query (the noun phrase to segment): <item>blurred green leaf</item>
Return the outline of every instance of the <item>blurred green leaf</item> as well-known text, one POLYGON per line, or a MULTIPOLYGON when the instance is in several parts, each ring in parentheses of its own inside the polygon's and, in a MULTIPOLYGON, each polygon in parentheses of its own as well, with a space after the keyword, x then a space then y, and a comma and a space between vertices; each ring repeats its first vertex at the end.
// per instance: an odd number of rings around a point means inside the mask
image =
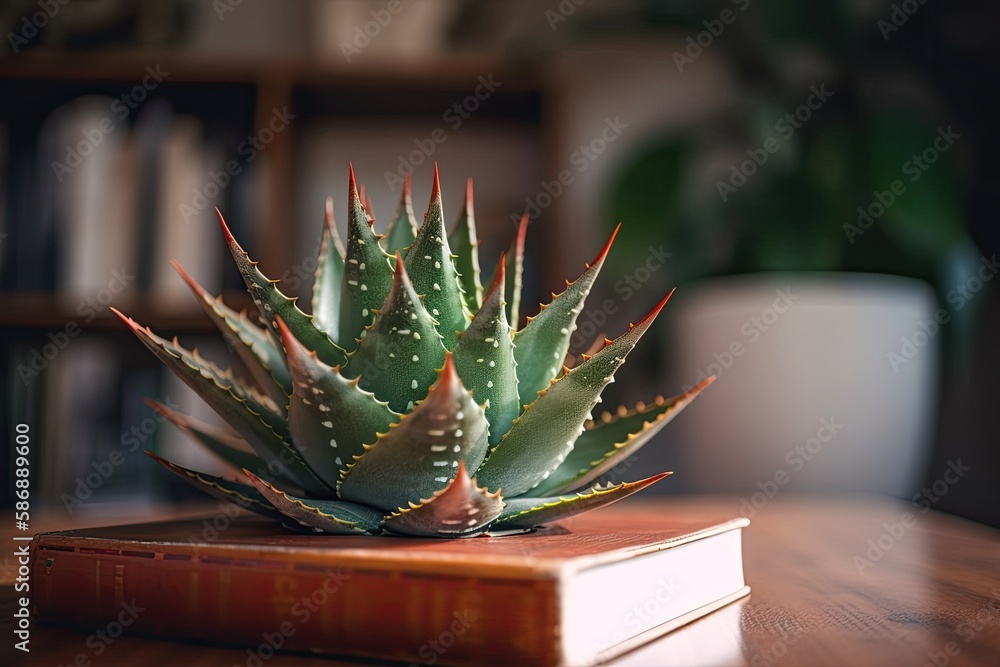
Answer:
POLYGON ((960 193, 954 166, 954 146, 944 141, 947 131, 908 111, 882 112, 871 119, 868 126, 870 164, 869 191, 870 198, 864 202, 865 208, 877 200, 877 191, 885 202, 891 194, 893 202, 886 206, 884 215, 874 223, 882 225, 889 237, 909 252, 925 260, 935 260, 943 257, 966 238, 960 203, 960 193), (901 194, 893 194, 892 187, 895 181, 901 194))

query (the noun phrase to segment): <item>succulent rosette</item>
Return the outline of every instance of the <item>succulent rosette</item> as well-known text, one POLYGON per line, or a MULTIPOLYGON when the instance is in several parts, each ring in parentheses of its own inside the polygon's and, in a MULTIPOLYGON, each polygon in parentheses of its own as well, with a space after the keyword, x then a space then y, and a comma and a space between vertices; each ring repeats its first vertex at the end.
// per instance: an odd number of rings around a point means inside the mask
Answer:
POLYGON ((502 255, 485 290, 481 283, 471 180, 458 222, 446 232, 436 166, 431 198, 422 226, 415 222, 407 177, 400 206, 385 236, 376 234, 370 205, 350 175, 346 245, 339 238, 328 201, 309 315, 260 270, 221 222, 228 246, 259 312, 259 322, 207 293, 175 263, 203 308, 251 374, 246 380, 118 313, 141 341, 223 418, 228 427, 207 424, 149 400, 152 407, 243 475, 238 481, 194 471, 153 456, 168 469, 208 493, 298 529, 329 534, 389 534, 431 537, 462 537, 528 529, 617 501, 665 477, 669 472, 633 482, 598 484, 598 479, 634 453, 700 393, 710 380, 683 394, 591 418, 601 394, 666 302, 668 295, 648 315, 571 368, 564 364, 578 316, 604 262, 615 234, 576 280, 518 329, 526 217, 522 221, 510 250, 502 255))

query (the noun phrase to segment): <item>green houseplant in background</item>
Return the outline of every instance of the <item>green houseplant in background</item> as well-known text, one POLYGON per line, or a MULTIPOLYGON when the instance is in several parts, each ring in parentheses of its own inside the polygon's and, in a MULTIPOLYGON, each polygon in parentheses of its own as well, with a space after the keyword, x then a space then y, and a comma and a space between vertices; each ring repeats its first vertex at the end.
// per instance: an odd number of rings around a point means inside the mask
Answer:
MULTIPOLYGON (((775 135, 773 124, 751 123, 728 142, 750 148, 728 152, 732 159, 723 170, 698 172, 709 146, 698 140, 663 139, 631 160, 619 173, 609 190, 609 219, 632 219, 642 231, 636 238, 661 240, 674 254, 662 280, 680 284, 703 277, 765 271, 867 271, 920 278, 940 287, 944 299, 947 287, 961 268, 977 261, 961 218, 959 186, 952 146, 941 138, 950 131, 908 110, 875 113, 856 129, 836 120, 825 122, 818 116, 757 165, 746 151, 757 151, 775 135)), ((746 115, 780 120, 785 113, 775 101, 755 103, 746 115)), ((616 265, 627 268, 627 260, 618 260, 616 265)))
POLYGON ((577 316, 601 269, 618 229, 578 279, 518 330, 525 219, 510 252, 500 260, 486 290, 481 285, 470 181, 462 214, 450 235, 445 230, 437 169, 428 212, 419 229, 413 217, 408 185, 388 235, 379 237, 355 184, 352 168, 348 201, 348 234, 345 248, 337 235, 329 201, 310 316, 261 272, 222 223, 229 248, 260 312, 263 328, 208 294, 177 265, 206 312, 254 375, 245 382, 173 341, 162 339, 125 316, 120 316, 147 347, 224 418, 233 430, 214 428, 151 401, 154 408, 248 478, 252 485, 203 474, 157 458, 165 467, 206 492, 295 527, 325 533, 455 537, 526 529, 614 502, 667 476, 664 472, 633 483, 598 485, 595 480, 637 450, 699 394, 710 380, 674 398, 657 400, 594 421, 591 413, 603 391, 668 299, 621 335, 571 369, 563 365, 577 316))
MULTIPOLYGON (((650 360, 640 366, 666 368, 682 387, 710 374, 726 375, 715 392, 714 404, 738 423, 741 407, 766 394, 765 405, 785 405, 789 414, 811 413, 818 404, 852 422, 823 460, 792 481, 803 490, 867 490, 907 496, 927 463, 937 410, 939 346, 947 363, 967 364, 975 307, 955 289, 977 270, 982 260, 971 240, 961 212, 962 139, 945 102, 936 98, 929 85, 885 57, 886 46, 878 31, 843 3, 806 7, 777 3, 759 6, 756 18, 737 21, 714 50, 728 62, 735 79, 734 103, 722 114, 649 139, 618 168, 606 191, 604 219, 628 219, 642 230, 634 239, 661 244, 672 257, 645 287, 653 291, 665 284, 682 286, 670 342, 655 348, 673 352, 671 358, 650 360), (776 289, 790 288, 801 300, 769 330, 754 323, 773 301, 776 289), (848 474, 895 460, 883 477, 848 474), (835 459, 853 450, 853 466, 835 459), (798 349, 803 336, 812 347, 798 349)), ((720 423, 696 408, 680 429, 677 465, 694 484, 679 490, 730 491, 751 487, 785 465, 784 453, 814 435, 819 422, 791 425, 788 415, 758 413, 754 422, 773 424, 759 433, 713 431, 720 423), (710 445, 736 438, 760 444, 737 449, 730 482, 714 465, 720 453, 710 445)), ((619 257, 607 270, 623 276, 634 268, 619 257)))

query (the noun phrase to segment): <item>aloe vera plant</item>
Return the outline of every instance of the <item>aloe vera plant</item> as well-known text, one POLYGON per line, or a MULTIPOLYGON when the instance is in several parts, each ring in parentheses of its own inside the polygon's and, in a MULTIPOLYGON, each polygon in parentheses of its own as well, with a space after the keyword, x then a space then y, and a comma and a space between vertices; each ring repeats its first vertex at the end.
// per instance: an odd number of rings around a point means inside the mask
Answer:
POLYGON ((253 262, 219 218, 230 250, 259 311, 260 324, 205 292, 178 264, 174 266, 252 375, 247 381, 118 313, 140 340, 214 409, 231 428, 208 425, 151 400, 149 405, 246 477, 246 482, 212 476, 151 456, 173 472, 208 493, 299 529, 323 533, 460 537, 527 529, 614 502, 665 477, 669 472, 629 483, 599 485, 596 480, 635 452, 700 393, 711 379, 682 395, 591 419, 603 390, 666 302, 668 295, 648 315, 572 368, 563 365, 577 318, 605 260, 614 235, 575 281, 517 329, 526 220, 522 222, 511 251, 501 257, 487 286, 481 284, 471 180, 459 220, 447 233, 436 166, 432 194, 422 225, 415 224, 408 179, 399 208, 385 236, 375 234, 371 209, 350 175, 346 245, 339 238, 328 201, 309 315, 253 262))

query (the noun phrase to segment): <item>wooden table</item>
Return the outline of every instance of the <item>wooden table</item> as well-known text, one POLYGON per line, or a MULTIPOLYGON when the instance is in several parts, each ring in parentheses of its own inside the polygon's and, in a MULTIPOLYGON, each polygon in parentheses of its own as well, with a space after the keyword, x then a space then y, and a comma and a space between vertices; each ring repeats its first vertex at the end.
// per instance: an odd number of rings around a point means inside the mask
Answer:
MULTIPOLYGON (((778 495, 754 513, 745 535, 745 573, 752 595, 615 661, 616 665, 663 667, 672 665, 829 666, 1000 666, 1000 531, 895 501, 873 498, 806 498, 778 495)), ((183 665, 187 667, 247 665, 248 654, 244 650, 121 636, 99 656, 87 645, 88 633, 60 628, 33 626, 30 656, 12 650, 11 616, 14 606, 13 588, 5 586, 0 602, 3 628, 0 664, 69 666, 80 654, 94 665, 183 665), (14 663, 1 656, 14 655, 14 663)), ((602 511, 620 513, 624 522, 650 511, 714 513, 723 518, 740 514, 740 499, 646 496, 602 511)), ((374 664, 325 660, 303 655, 279 655, 266 662, 270 666, 374 664)))

